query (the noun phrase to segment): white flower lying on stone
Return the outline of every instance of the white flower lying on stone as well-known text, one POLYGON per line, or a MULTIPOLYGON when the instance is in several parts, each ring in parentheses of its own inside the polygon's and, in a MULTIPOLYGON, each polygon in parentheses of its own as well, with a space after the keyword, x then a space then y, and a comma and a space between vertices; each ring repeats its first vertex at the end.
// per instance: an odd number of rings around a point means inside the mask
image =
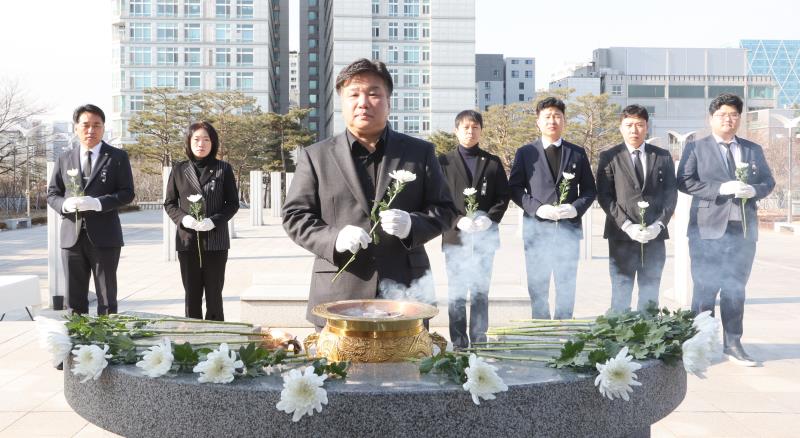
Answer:
POLYGON ((159 344, 151 346, 143 355, 142 360, 136 363, 137 367, 142 368, 144 374, 149 377, 153 378, 162 376, 166 374, 171 370, 174 358, 172 351, 170 339, 165 337, 159 344))
POLYGON ((692 324, 697 331, 695 335, 682 344, 683 355, 682 356, 684 367, 686 371, 699 377, 704 378, 704 373, 713 359, 717 357, 721 354, 722 346, 719 335, 719 321, 712 316, 710 311, 705 311, 696 316, 692 324))
POLYGON ((570 180, 574 179, 575 175, 575 173, 563 172, 562 173, 563 178, 569 181, 570 180))
POLYGON ((466 196, 471 196, 476 194, 478 190, 472 187, 468 187, 463 190, 463 194, 466 196))
POLYGON ((79 172, 77 168, 67 169, 67 175, 71 177, 77 177, 79 172))
POLYGON ((403 184, 414 181, 416 179, 416 175, 412 172, 405 170, 399 169, 389 173, 389 177, 398 181, 403 184))
POLYGON ((57 366, 64 361, 72 350, 72 341, 68 334, 68 331, 64 322, 40 316, 34 317, 39 337, 39 345, 52 355, 53 366, 57 366))
POLYGON ((314 373, 314 368, 309 365, 302 373, 299 369, 294 369, 283 375, 284 384, 280 400, 276 405, 277 409, 281 410, 287 413, 293 413, 292 421, 297 422, 306 414, 312 416, 315 410, 321 412, 323 404, 328 404, 327 393, 323 386, 325 380, 327 375, 320 376, 314 373))
POLYGON ((497 368, 489 364, 474 354, 471 354, 469 358, 469 367, 464 370, 467 376, 467 382, 463 384, 463 388, 471 393, 472 399, 476 406, 480 404, 480 398, 487 400, 492 400, 496 398, 494 394, 498 392, 507 391, 508 387, 496 373, 497 368))
POLYGON ((611 400, 618 396, 626 401, 630 400, 628 393, 633 392, 632 386, 641 386, 640 382, 636 381, 637 375, 634 373, 641 368, 641 364, 632 361, 633 357, 628 354, 628 346, 621 349, 615 358, 611 358, 604 364, 595 364, 599 374, 595 380, 595 384, 602 395, 607 397, 611 400))
POLYGON ((196 194, 188 196, 187 195, 187 200, 192 203, 196 203, 202 199, 202 195, 200 194, 196 194))
POLYGON ((80 383, 84 383, 91 379, 96 380, 99 378, 108 363, 107 359, 111 359, 112 355, 107 353, 109 349, 109 345, 104 345, 102 349, 96 345, 77 345, 72 352, 74 356, 74 367, 70 370, 77 376, 84 376, 80 383))
POLYGON ((218 350, 214 350, 206 355, 206 360, 199 363, 193 368, 193 372, 201 374, 198 380, 201 383, 229 383, 234 380, 234 374, 237 368, 242 368, 244 365, 242 361, 236 359, 236 352, 230 351, 227 343, 221 343, 218 350))
POLYGON ((638 203, 637 201, 637 206, 641 209, 645 209, 649 207, 649 203, 645 201, 639 201, 638 203))

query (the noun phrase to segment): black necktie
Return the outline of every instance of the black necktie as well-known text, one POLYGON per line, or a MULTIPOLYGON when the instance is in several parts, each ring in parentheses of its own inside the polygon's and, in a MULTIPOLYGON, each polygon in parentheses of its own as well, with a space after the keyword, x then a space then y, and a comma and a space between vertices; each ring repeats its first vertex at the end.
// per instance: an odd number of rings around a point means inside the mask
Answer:
POLYGON ((732 179, 735 179, 735 171, 736 167, 735 162, 731 149, 732 143, 722 143, 726 150, 726 158, 729 177, 732 179))
POLYGON ((546 158, 555 181, 558 181, 559 177, 559 173, 561 162, 561 156, 560 147, 552 143, 546 150, 546 158))
POLYGON ((633 151, 634 157, 634 167, 637 180, 641 188, 644 184, 644 174, 642 162, 640 156, 641 151, 637 149, 637 150, 633 151))

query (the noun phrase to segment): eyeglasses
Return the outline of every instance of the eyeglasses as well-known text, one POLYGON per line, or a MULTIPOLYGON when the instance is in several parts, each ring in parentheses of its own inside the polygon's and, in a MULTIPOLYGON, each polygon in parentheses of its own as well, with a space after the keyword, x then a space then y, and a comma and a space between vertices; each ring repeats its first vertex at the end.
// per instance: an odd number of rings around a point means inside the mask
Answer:
POLYGON ((728 118, 732 120, 737 120, 742 116, 738 113, 717 113, 712 116, 717 118, 722 119, 728 118))

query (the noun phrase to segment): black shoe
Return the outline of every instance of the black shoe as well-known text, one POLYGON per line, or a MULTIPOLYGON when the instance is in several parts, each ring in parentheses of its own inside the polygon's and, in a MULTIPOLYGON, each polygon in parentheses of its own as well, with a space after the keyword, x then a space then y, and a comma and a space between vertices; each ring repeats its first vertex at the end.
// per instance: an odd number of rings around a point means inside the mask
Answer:
POLYGON ((55 368, 60 371, 63 371, 63 362, 61 363, 59 363, 55 368))
POLYGON ((724 353, 728 358, 729 360, 742 366, 750 367, 754 367, 760 364, 746 353, 741 345, 733 345, 735 346, 725 347, 724 349, 724 353))

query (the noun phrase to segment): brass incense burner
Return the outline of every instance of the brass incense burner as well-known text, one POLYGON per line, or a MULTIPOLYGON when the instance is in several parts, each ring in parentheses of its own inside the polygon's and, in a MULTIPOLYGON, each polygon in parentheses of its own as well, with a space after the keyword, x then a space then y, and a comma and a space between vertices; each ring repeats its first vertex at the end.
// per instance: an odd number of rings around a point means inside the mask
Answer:
POLYGON ((313 309, 312 313, 328 321, 321 332, 309 335, 304 342, 306 354, 312 357, 324 357, 331 361, 376 362, 398 362, 410 358, 432 356, 432 347, 435 343, 442 351, 446 348, 447 340, 435 333, 428 333, 422 322, 436 315, 439 311, 434 307, 425 303, 374 299, 372 300, 351 300, 320 304, 313 309), (315 354, 311 351, 315 347, 315 354))

